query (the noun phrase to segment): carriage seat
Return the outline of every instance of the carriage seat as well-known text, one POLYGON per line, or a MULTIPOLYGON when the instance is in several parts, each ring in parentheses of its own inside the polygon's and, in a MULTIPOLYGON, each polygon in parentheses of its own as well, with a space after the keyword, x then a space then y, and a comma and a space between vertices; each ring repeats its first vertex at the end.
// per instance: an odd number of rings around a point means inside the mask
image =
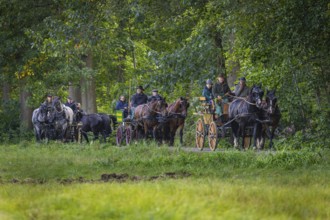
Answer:
POLYGON ((200 101, 202 106, 210 106, 211 104, 207 102, 206 103, 206 98, 204 97, 199 97, 199 101, 200 101))

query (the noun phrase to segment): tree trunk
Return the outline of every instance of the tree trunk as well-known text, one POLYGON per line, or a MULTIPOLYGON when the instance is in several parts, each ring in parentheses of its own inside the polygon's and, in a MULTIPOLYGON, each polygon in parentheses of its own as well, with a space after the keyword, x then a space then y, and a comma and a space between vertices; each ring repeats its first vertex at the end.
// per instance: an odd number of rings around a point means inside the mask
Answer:
POLYGON ((75 85, 70 82, 69 85, 69 96, 73 98, 73 100, 75 100, 77 102, 81 103, 81 92, 80 85, 75 85))
MULTIPOLYGON (((81 78, 81 99, 82 109, 84 109, 89 114, 98 112, 97 111, 96 100, 96 92, 95 79, 91 76, 85 76, 81 78)), ((92 54, 90 53, 84 58, 85 64, 86 62, 86 67, 92 69, 93 67, 93 63, 92 54)))
MULTIPOLYGON (((240 70, 240 66, 238 61, 230 61, 228 64, 230 71, 229 71, 227 79, 229 87, 230 86, 234 86, 237 78, 237 74, 240 70)), ((229 39, 229 46, 230 44, 229 52, 231 55, 234 51, 233 50, 235 43, 235 36, 233 32, 231 32, 229 39)))
POLYGON ((32 129, 32 121, 31 121, 33 109, 29 107, 28 108, 27 102, 28 98, 32 95, 25 89, 25 82, 21 82, 20 91, 20 119, 21 123, 20 130, 23 132, 28 129, 32 129))
POLYGON ((3 103, 8 103, 10 100, 10 85, 6 82, 5 81, 2 85, 2 99, 3 103))

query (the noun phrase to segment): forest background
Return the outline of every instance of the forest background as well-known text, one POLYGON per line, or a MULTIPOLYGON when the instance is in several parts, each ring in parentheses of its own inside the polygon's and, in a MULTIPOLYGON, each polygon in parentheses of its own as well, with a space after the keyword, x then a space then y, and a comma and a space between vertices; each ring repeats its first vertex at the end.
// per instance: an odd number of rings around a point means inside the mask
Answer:
POLYGON ((299 142, 329 146, 330 103, 329 40, 330 3, 325 0, 294 0, 290 1, 278 0, 250 1, 230 0, 98 0, 0 0, 0 83, 1 87, 0 126, 0 141, 5 142, 21 141, 31 137, 31 111, 39 106, 48 92, 65 98, 69 95, 82 104, 84 110, 90 113, 95 112, 112 113, 115 102, 121 94, 131 96, 139 84, 145 87, 148 94, 152 88, 158 88, 163 96, 170 102, 181 96, 189 97, 191 102, 200 95, 206 79, 215 79, 218 74, 225 74, 231 87, 237 82, 238 77, 245 76, 249 85, 262 84, 264 89, 276 89, 282 114, 282 128, 289 126, 295 130, 295 139, 299 142))

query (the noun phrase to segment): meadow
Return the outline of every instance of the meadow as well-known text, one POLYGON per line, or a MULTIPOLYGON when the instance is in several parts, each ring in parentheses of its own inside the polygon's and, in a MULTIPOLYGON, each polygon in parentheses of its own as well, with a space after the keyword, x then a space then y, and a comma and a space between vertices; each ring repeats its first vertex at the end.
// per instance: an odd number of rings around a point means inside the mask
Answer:
POLYGON ((107 144, 96 143, 89 145, 51 143, 47 145, 30 142, 23 142, 15 145, 0 145, 0 219, 330 219, 330 164, 330 149, 307 148, 296 150, 284 150, 258 152, 227 149, 215 152, 192 152, 178 148, 158 147, 152 143, 146 143, 120 148, 107 144))

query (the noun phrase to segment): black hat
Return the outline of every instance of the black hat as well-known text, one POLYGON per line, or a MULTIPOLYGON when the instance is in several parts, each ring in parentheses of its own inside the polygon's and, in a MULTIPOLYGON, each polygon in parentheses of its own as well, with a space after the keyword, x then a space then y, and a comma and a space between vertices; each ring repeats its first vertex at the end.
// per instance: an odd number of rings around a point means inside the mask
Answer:
POLYGON ((158 92, 158 90, 157 89, 153 89, 152 92, 158 92))
POLYGON ((139 86, 135 89, 142 89, 140 90, 144 91, 144 88, 141 86, 139 86))
POLYGON ((239 77, 239 80, 244 81, 246 81, 246 78, 245 77, 241 77, 240 79, 239 77))
POLYGON ((47 97, 54 97, 50 94, 47 94, 47 97))
POLYGON ((72 97, 71 98, 70 96, 66 99, 73 100, 72 97))

